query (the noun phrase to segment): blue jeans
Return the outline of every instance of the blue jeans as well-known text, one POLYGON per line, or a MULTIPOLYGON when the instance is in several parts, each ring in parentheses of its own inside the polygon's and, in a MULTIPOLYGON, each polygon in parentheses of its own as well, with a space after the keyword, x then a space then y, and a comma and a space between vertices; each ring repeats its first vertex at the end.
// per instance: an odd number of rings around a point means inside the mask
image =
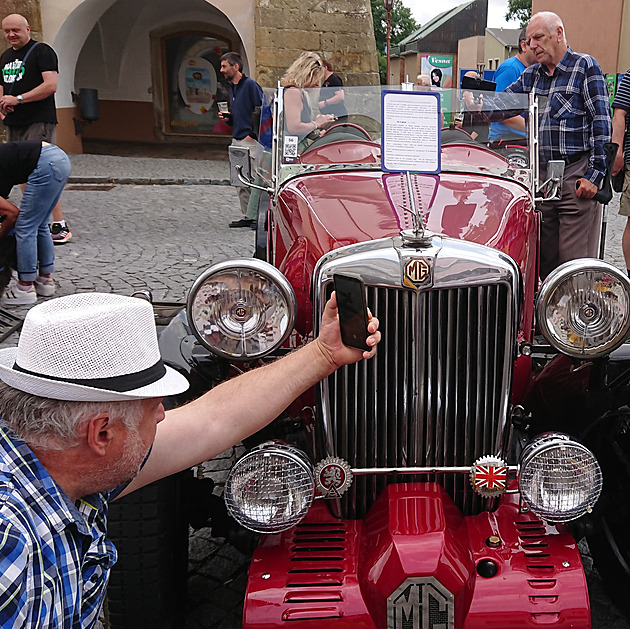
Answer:
POLYGON ((18 217, 15 225, 18 278, 25 282, 33 282, 38 275, 48 275, 54 271, 54 246, 48 226, 49 217, 60 197, 71 170, 70 162, 66 154, 55 145, 44 145, 36 167, 27 179, 18 217))

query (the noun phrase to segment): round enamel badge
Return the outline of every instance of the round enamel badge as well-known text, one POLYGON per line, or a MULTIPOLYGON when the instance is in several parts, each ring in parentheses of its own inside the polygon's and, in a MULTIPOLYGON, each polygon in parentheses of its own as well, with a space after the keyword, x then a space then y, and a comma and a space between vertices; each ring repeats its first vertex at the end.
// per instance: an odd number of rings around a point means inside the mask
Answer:
POLYGON ((507 487, 507 465, 504 461, 497 457, 489 456, 485 456, 478 459, 474 464, 471 470, 471 481, 474 488, 477 493, 485 497, 495 497, 505 492, 507 487))
POLYGON ((347 491, 351 484, 352 480, 352 472, 349 464, 343 459, 336 457, 327 457, 318 463, 314 470, 316 485, 321 495, 325 498, 337 498, 347 491))

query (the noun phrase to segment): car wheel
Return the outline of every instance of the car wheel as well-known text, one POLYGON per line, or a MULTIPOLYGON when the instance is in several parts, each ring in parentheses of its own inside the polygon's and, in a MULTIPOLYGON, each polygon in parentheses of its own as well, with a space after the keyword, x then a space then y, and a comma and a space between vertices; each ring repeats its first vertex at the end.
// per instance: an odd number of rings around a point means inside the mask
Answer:
POLYGON ((182 627, 184 623, 188 558, 188 524, 184 505, 183 486, 188 477, 192 475, 190 469, 151 484, 111 504, 109 512, 109 535, 118 550, 118 561, 112 570, 107 593, 109 625, 111 629, 136 629, 140 627, 150 627, 154 629, 173 629, 182 627))
POLYGON ((588 543, 595 565, 613 600, 626 616, 630 618, 630 600, 628 596, 630 589, 630 537, 627 532, 630 528, 630 502, 628 498, 630 483, 630 414, 623 412, 609 415, 591 431, 587 438, 587 445, 592 448, 602 468, 603 478, 603 492, 594 509, 586 534, 588 543))

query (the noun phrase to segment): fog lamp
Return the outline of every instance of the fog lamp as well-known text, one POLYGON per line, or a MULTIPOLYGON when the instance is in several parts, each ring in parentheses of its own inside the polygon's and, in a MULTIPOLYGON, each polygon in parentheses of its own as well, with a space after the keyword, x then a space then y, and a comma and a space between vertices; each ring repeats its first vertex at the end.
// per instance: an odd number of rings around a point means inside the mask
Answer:
POLYGON ((566 263, 554 270, 542 284, 536 306, 538 324, 547 341, 560 352, 579 358, 594 358, 606 355, 622 344, 630 329, 630 279, 619 270, 604 261, 593 259, 577 259, 566 263))
POLYGON ((584 446, 563 433, 546 433, 537 437, 525 447, 520 457, 518 483, 522 497, 532 511, 544 520, 551 522, 564 522, 574 520, 591 511, 598 499, 602 488, 602 475, 600 467, 594 455, 584 446))
POLYGON ((293 328, 297 307, 294 291, 287 279, 275 268, 266 262, 250 259, 244 259, 220 263, 209 268, 194 283, 188 298, 187 313, 193 332, 202 345, 215 354, 233 360, 252 360, 271 353, 284 343, 293 328))
POLYGON ((225 487, 224 497, 228 511, 240 525, 260 533, 276 533, 294 526, 305 516, 312 502, 315 489, 313 467, 304 453, 294 446, 277 442, 265 442, 239 459, 229 473, 225 487))

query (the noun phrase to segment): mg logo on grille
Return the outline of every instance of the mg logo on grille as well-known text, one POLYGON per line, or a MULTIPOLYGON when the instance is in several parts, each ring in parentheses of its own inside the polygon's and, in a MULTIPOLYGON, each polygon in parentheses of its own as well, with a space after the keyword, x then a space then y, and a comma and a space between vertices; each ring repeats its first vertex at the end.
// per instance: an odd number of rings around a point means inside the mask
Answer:
POLYGON ((387 604, 388 629, 454 629, 454 596, 433 577, 409 577, 388 597, 387 604))
POLYGON ((431 265, 425 258, 413 258, 406 263, 405 268, 405 278, 415 285, 425 283, 430 279, 431 273, 431 265))

